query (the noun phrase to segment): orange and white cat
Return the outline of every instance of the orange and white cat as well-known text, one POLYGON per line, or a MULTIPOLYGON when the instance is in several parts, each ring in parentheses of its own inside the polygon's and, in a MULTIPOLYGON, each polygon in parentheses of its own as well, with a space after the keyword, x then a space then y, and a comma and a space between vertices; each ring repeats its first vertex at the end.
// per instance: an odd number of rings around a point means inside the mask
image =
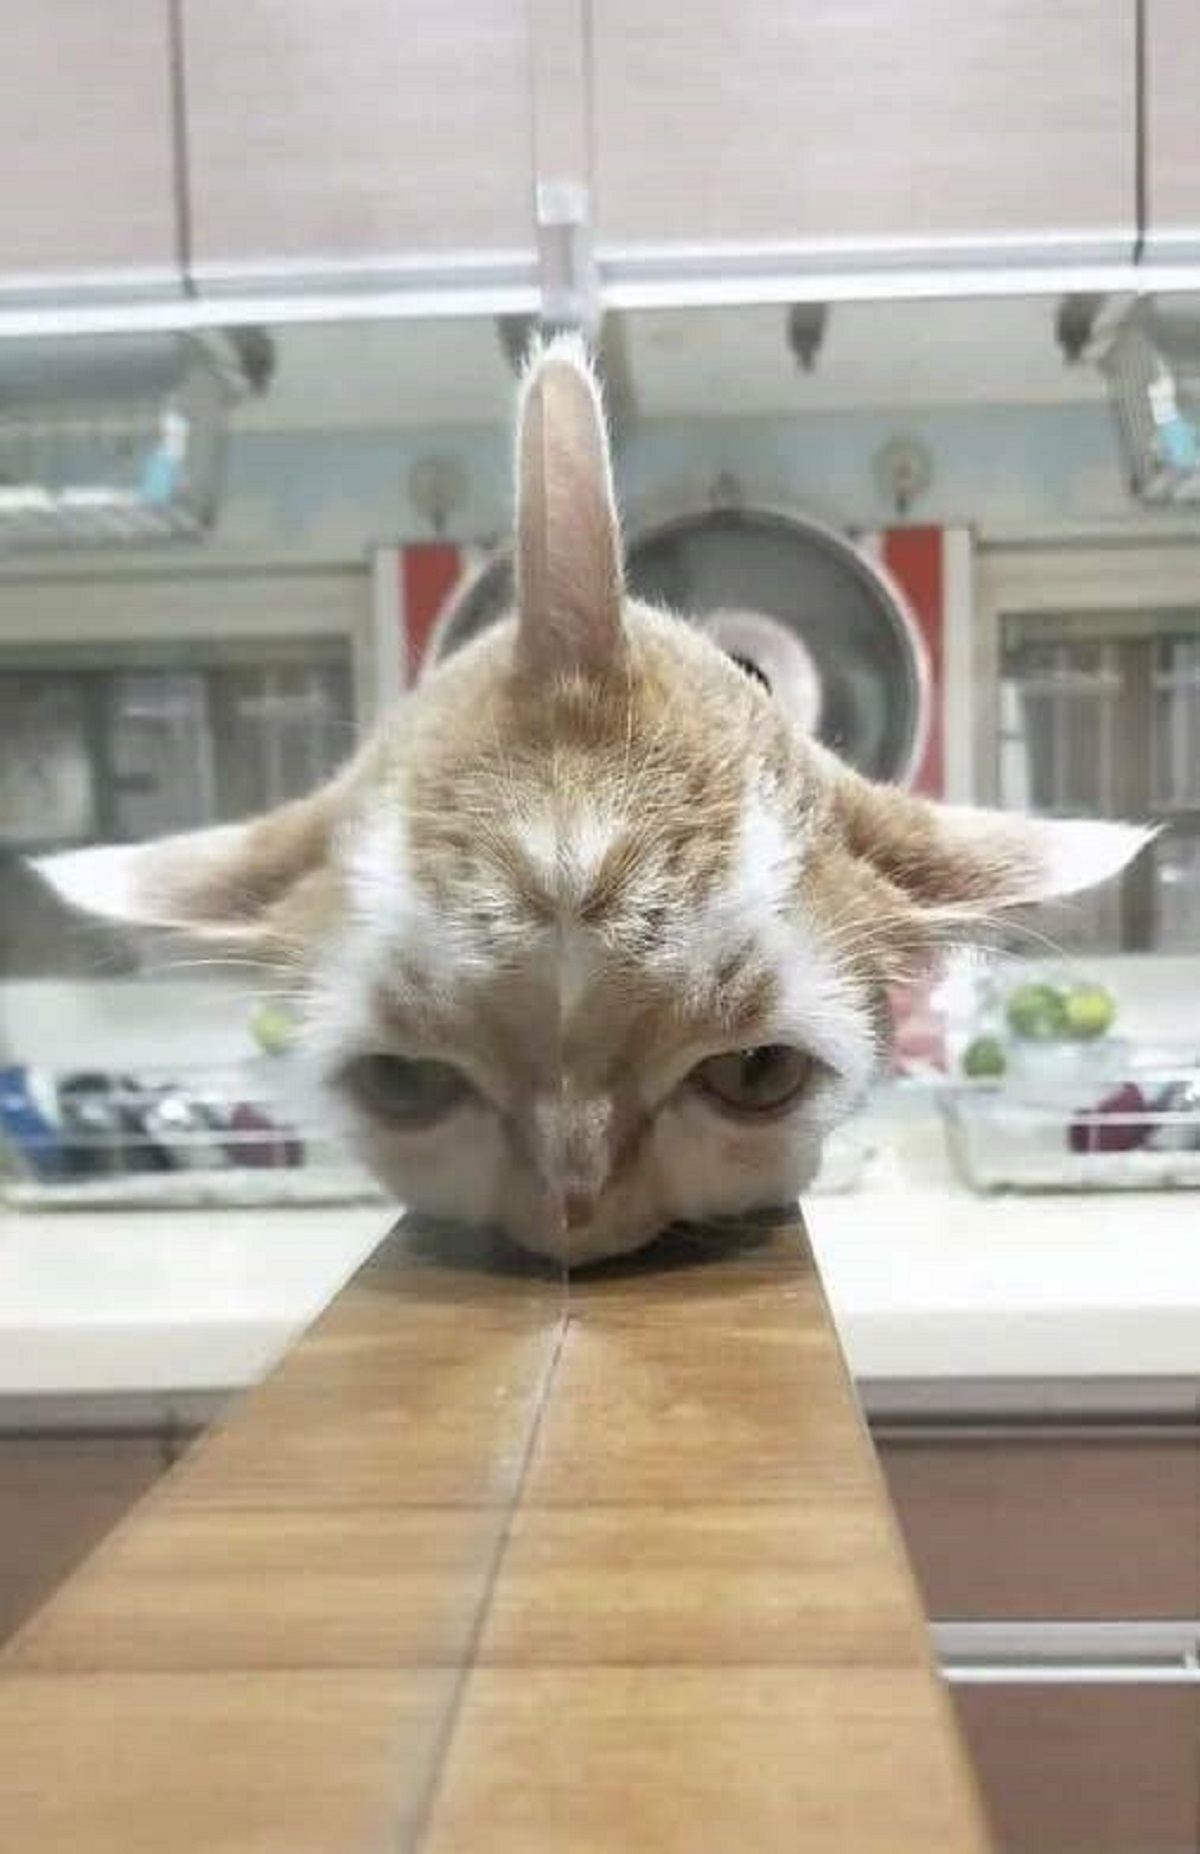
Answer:
POLYGON ((816 1172, 826 1131, 863 1097, 887 1041, 884 986, 1010 907, 1081 889, 1118 871, 1146 838, 1133 826, 1050 822, 932 804, 863 781, 813 741, 796 717, 692 625, 627 597, 602 405, 582 348, 559 339, 534 358, 524 385, 519 420, 515 614, 449 660, 391 712, 341 775, 311 797, 254 820, 137 847, 81 851, 41 865, 67 899, 92 912, 203 937, 292 973, 303 1004, 306 1051, 368 1163, 404 1204, 441 1217, 497 1224, 527 1248, 580 1263, 635 1248, 668 1223, 791 1201, 816 1172))

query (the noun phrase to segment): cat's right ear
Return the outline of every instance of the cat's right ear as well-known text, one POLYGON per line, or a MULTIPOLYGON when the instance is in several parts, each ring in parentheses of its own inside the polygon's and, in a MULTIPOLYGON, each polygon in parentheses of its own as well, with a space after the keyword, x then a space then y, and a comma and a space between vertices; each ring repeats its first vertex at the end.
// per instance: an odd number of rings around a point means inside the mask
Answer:
POLYGON ((222 945, 250 956, 291 952, 320 913, 329 883, 330 845, 340 811, 337 786, 329 786, 308 797, 243 822, 198 830, 139 844, 97 846, 36 859, 32 867, 72 909, 136 929, 167 932, 222 945))
POLYGON ((1042 818, 991 809, 933 802, 865 779, 838 764, 822 749, 822 762, 829 772, 830 813, 846 846, 905 898, 929 927, 970 938, 973 927, 1002 911, 1072 896, 1111 879, 1137 855, 1157 833, 1152 827, 1093 819, 1042 818))
POLYGON ((581 340, 561 336, 536 354, 525 377, 519 417, 517 456, 516 562, 519 666, 538 679, 602 675, 620 663, 624 648, 622 609, 624 592, 621 536, 613 487, 609 443, 599 387, 581 340))

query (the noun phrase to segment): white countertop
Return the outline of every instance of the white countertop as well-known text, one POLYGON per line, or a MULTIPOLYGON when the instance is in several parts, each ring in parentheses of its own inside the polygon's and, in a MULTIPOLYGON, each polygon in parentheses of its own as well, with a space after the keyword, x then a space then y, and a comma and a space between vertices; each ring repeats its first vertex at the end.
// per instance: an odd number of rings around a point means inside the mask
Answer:
POLYGON ((312 1320, 389 1228, 387 1209, 355 1207, 268 1210, 85 1212, 0 1212, 0 1397, 220 1391, 257 1382, 295 1334, 312 1320))
MULTIPOLYGON (((844 1196, 816 1196, 805 1206, 813 1241, 852 1367, 860 1379, 1200 1378, 1200 1193, 980 1198, 949 1177, 934 1126, 906 1134, 903 1155, 884 1158, 863 1190, 844 1196)), ((318 1312, 389 1226, 385 1208, 340 1208, 168 1213, 0 1212, 0 1398, 28 1400, 224 1392, 257 1381, 294 1335, 318 1312)))

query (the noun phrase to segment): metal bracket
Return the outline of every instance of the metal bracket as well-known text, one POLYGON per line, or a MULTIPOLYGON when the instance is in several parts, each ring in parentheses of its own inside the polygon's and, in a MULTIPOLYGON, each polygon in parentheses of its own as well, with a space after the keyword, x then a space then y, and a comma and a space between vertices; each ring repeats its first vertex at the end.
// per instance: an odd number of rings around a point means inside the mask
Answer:
POLYGON ((536 192, 538 268, 542 300, 541 317, 543 328, 577 330, 593 341, 598 337, 601 319, 599 284, 595 259, 587 188, 572 182, 540 182, 536 192))

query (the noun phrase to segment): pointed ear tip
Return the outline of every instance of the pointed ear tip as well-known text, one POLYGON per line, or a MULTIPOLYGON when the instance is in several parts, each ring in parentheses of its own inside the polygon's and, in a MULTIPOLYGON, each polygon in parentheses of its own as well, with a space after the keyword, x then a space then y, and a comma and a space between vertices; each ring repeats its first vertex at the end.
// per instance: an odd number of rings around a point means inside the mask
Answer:
POLYGON ((1104 882, 1117 874, 1160 834, 1162 826, 1093 819, 1034 820, 1043 861, 1046 895, 1067 895, 1104 882))
POLYGON ((597 398, 601 393, 594 359, 585 339, 581 334, 567 331, 534 341, 522 375, 522 398, 527 399, 549 371, 563 370, 577 377, 597 398))
POLYGON ((134 846, 93 846, 31 859, 30 867, 70 907, 84 913, 116 920, 138 921, 142 912, 134 870, 134 846))

